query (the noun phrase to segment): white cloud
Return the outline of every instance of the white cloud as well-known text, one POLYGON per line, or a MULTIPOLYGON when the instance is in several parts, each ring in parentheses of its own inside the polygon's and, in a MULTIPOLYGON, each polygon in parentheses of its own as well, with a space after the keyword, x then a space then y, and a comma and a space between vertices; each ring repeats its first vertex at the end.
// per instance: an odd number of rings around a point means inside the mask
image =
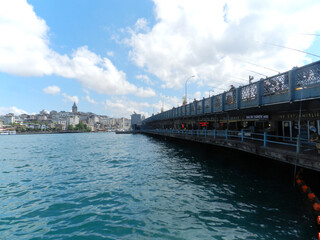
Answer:
POLYGON ((104 58, 90 51, 87 46, 80 47, 73 52, 72 56, 62 55, 52 50, 49 46, 48 33, 49 29, 44 20, 38 17, 35 13, 32 6, 27 3, 26 0, 11 0, 9 1, 0 1, 0 8, 0 71, 11 74, 25 76, 57 75, 67 78, 73 78, 79 81, 85 87, 100 93, 114 95, 118 95, 133 94, 142 97, 154 96, 155 92, 150 89, 139 88, 132 84, 126 80, 126 74, 122 71, 117 69, 108 58, 104 58))
POLYGON ((83 92, 88 95, 91 93, 86 89, 83 89, 83 92))
POLYGON ((48 86, 48 87, 43 89, 43 92, 47 94, 56 95, 58 95, 60 92, 61 91, 59 87, 52 85, 54 86, 48 86))
POLYGON ((75 102, 77 105, 79 103, 79 99, 78 96, 70 96, 65 93, 62 93, 63 97, 64 97, 64 101, 73 102, 75 102))
POLYGON ((147 75, 140 75, 142 74, 138 75, 137 74, 136 78, 149 85, 154 85, 154 81, 153 83, 147 75))
POLYGON ((15 117, 16 116, 23 114, 27 114, 28 113, 24 110, 18 108, 14 106, 10 106, 12 107, 0 107, 0 115, 4 115, 10 113, 14 113, 15 117))
POLYGON ((107 56, 112 57, 114 56, 114 52, 112 51, 108 51, 107 54, 107 56))
POLYGON ((142 23, 147 24, 144 20, 139 19, 134 29, 130 29, 131 38, 123 40, 132 47, 129 55, 136 65, 147 70, 163 81, 163 87, 171 88, 176 87, 183 87, 187 78, 192 75, 198 76, 193 81, 205 86, 228 88, 233 81, 227 74, 238 77, 247 78, 250 73, 246 69, 263 73, 270 76, 276 73, 260 67, 245 63, 245 61, 281 71, 289 70, 294 66, 300 65, 310 62, 309 56, 304 54, 272 45, 273 44, 304 50, 312 44, 315 36, 307 36, 299 33, 316 33, 320 28, 320 22, 316 19, 320 10, 320 5, 318 1, 307 1, 271 0, 263 3, 255 0, 246 0, 242 1, 232 0, 213 1, 209 0, 154 0, 157 23, 147 31, 145 25, 142 31, 137 30, 142 23))
POLYGON ((143 18, 139 18, 141 19, 138 19, 135 25, 135 31, 139 31, 144 30, 142 31, 147 31, 149 30, 147 20, 143 18))
POLYGON ((152 106, 149 103, 145 102, 140 102, 130 101, 126 99, 120 99, 116 98, 111 100, 106 100, 105 104, 105 108, 110 116, 113 117, 125 117, 130 118, 131 114, 135 113, 133 112, 139 113, 146 116, 146 117, 149 116, 148 112, 143 109, 147 108, 152 106))
POLYGON ((97 102, 93 99, 92 99, 88 96, 85 97, 85 98, 89 103, 94 104, 98 104, 98 102, 97 102))

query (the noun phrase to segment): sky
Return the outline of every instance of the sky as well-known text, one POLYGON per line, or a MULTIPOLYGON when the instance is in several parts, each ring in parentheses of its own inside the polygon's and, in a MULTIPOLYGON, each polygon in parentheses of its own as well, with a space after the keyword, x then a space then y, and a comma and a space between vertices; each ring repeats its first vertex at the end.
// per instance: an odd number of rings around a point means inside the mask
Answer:
POLYGON ((141 0, 137 1, 127 0, 12 0, 8 1, 0 0, 0 114, 13 113, 17 115, 24 113, 33 114, 43 110, 70 111, 75 101, 80 112, 90 112, 111 117, 128 117, 135 112, 147 116, 181 105, 186 92, 188 101, 214 95, 229 89, 231 85, 238 86, 248 84, 249 75, 254 76, 254 82, 262 77, 269 76, 320 60, 316 55, 320 56, 320 23, 319 19, 320 5, 319 0, 270 0, 266 1, 246 0, 141 0))

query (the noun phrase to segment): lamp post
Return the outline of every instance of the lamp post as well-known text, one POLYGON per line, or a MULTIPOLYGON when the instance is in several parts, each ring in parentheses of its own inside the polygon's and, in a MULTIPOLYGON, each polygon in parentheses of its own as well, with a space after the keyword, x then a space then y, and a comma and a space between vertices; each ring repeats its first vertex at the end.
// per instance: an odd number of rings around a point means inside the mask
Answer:
POLYGON ((213 90, 209 90, 209 98, 210 96, 210 91, 213 92, 215 91, 213 90))
POLYGON ((191 76, 186 80, 185 85, 185 102, 187 105, 187 84, 188 80, 196 76, 193 76, 195 75, 191 76))
POLYGON ((162 98, 162 111, 161 112, 165 111, 164 110, 165 100, 168 96, 162 96, 163 100, 162 98))

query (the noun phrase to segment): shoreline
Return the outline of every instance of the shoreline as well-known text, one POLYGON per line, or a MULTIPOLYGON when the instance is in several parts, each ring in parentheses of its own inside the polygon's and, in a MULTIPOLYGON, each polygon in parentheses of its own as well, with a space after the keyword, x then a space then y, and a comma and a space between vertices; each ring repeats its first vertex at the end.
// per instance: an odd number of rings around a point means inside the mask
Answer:
POLYGON ((43 134, 60 134, 77 133, 93 133, 106 132, 108 131, 93 131, 95 132, 88 131, 90 132, 84 131, 62 131, 52 132, 44 131, 41 131, 37 132, 16 132, 16 134, 10 134, 13 135, 26 135, 43 134))

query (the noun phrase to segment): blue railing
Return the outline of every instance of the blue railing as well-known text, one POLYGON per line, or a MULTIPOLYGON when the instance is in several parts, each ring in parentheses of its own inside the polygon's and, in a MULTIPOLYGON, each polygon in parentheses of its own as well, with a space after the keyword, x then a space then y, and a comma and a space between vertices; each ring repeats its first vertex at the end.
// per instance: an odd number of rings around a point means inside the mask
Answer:
POLYGON ((259 107, 267 105, 305 100, 315 98, 320 98, 320 61, 298 68, 293 68, 292 70, 264 79, 258 81, 220 94, 184 105, 152 116, 144 120, 143 123, 155 121, 185 117, 197 116, 201 115, 218 113, 224 111, 231 111, 237 109, 243 109, 253 107, 259 107))
POLYGON ((207 129, 201 130, 198 129, 194 130, 188 130, 164 129, 155 129, 151 130, 142 130, 142 132, 148 133, 172 135, 177 135, 194 136, 208 138, 218 139, 233 140, 237 140, 243 142, 250 142, 260 144, 265 147, 270 146, 274 147, 281 146, 293 147, 297 153, 301 153, 303 149, 308 150, 315 148, 315 144, 311 142, 307 139, 296 137, 291 137, 272 135, 266 132, 262 133, 258 133, 248 132, 244 130, 239 131, 225 130, 205 130, 207 129))

